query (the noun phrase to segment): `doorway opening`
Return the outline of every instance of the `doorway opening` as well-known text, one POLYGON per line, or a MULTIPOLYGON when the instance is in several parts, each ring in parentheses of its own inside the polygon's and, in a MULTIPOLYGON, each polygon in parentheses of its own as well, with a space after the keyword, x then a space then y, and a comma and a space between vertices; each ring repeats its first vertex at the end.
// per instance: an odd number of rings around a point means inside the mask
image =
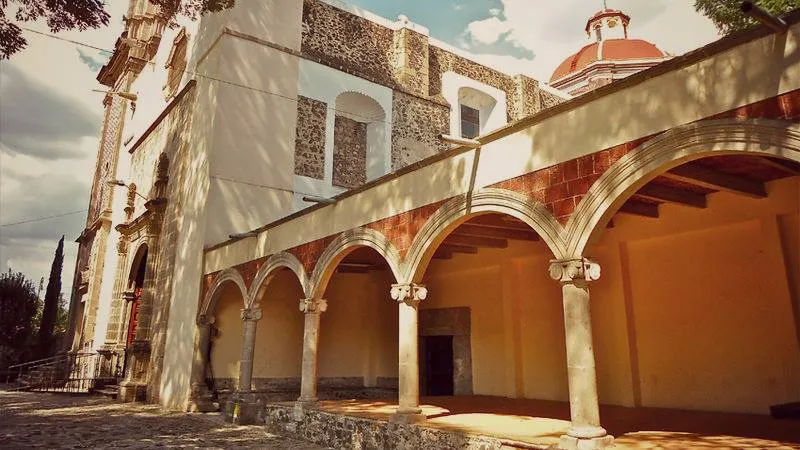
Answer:
POLYGON ((423 395, 428 396, 452 396, 454 393, 454 367, 453 336, 423 336, 421 340, 422 346, 422 354, 424 358, 424 364, 422 366, 425 373, 421 375, 423 395))

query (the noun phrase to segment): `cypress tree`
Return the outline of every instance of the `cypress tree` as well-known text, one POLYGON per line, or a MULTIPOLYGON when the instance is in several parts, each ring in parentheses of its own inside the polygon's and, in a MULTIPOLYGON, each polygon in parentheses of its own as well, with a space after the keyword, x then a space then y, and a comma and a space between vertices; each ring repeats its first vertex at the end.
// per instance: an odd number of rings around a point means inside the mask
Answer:
POLYGON ((45 358, 52 355, 54 351, 53 333, 59 306, 59 299, 61 292, 61 276, 63 264, 63 254, 64 236, 62 235, 57 247, 52 264, 49 278, 45 295, 43 308, 38 335, 37 358, 45 358))

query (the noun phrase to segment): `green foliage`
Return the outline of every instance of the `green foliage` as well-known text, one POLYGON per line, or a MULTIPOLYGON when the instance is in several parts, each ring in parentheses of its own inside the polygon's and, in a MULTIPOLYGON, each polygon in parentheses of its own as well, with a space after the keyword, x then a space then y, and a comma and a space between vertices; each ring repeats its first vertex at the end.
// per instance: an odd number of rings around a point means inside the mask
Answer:
POLYGON ((51 356, 56 352, 54 334, 61 294, 61 277, 63 265, 63 256, 64 236, 62 236, 58 243, 52 264, 46 291, 37 340, 36 358, 43 358, 51 356))
POLYGON ((6 273, 0 274, 0 367, 4 367, 18 362, 30 356, 28 351, 35 328, 34 320, 39 304, 34 284, 21 273, 15 273, 10 270, 6 273))
MULTIPOLYGON (((742 13, 740 9, 742 2, 741 0, 695 0, 695 10, 710 18, 722 33, 727 34, 745 29, 758 23, 742 13)), ((758 0, 754 2, 772 14, 779 15, 800 7, 800 0, 758 0)))
MULTIPOLYGON (((110 17, 105 8, 105 0, 0 0, 0 60, 7 59, 27 46, 27 42, 22 35, 22 30, 17 23, 35 21, 43 18, 52 32, 56 32, 73 29, 84 30, 108 25, 110 17)), ((222 11, 233 6, 236 0, 149 0, 160 7, 170 21, 177 15, 184 15, 194 19, 205 13, 222 11)))

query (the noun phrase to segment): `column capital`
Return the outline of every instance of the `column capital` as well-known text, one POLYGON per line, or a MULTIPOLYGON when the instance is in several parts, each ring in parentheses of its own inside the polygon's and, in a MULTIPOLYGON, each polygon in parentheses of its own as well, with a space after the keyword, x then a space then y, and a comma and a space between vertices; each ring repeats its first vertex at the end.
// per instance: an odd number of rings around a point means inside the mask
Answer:
POLYGON ((207 327, 213 325, 216 321, 215 316, 206 314, 201 314, 200 316, 199 314, 197 321, 197 325, 201 327, 207 327))
POLYGON ((390 293, 392 298, 398 302, 403 302, 407 304, 417 304, 427 297, 427 289, 424 285, 413 283, 403 283, 399 284, 392 284, 390 293))
POLYGON ((562 283, 573 283, 577 281, 583 281, 585 282, 599 280, 601 273, 601 269, 598 263, 587 258, 575 258, 559 260, 551 260, 549 270, 551 278, 562 283))
POLYGON ((241 317, 243 321, 259 321, 262 316, 262 309, 258 307, 250 307, 252 308, 242 309, 241 312, 241 317))
POLYGON ((323 299, 318 299, 311 298, 300 300, 299 305, 299 310, 304 313, 321 313, 326 311, 328 306, 327 300, 323 299))

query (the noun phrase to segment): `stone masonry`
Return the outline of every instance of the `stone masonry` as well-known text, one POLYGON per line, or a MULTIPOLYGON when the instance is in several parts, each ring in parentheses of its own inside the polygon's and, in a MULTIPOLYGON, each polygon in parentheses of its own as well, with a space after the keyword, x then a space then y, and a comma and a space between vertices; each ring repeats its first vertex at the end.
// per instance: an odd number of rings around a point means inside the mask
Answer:
POLYGON ((367 124, 336 115, 334 131, 333 170, 333 185, 351 188, 356 187, 366 182, 367 134, 367 124))
POLYGON ((299 95, 298 99, 297 126, 295 146, 294 174, 322 180, 324 176, 325 142, 325 134, 327 107, 325 103, 299 95))

